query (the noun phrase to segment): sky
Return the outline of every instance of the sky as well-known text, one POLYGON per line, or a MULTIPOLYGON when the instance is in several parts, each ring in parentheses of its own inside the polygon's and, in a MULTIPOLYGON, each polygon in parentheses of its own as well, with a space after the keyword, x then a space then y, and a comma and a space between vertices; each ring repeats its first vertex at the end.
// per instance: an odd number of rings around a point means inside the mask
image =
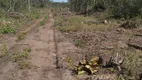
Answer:
POLYGON ((55 2, 64 2, 62 1, 67 2, 67 0, 66 0, 52 0, 55 2))

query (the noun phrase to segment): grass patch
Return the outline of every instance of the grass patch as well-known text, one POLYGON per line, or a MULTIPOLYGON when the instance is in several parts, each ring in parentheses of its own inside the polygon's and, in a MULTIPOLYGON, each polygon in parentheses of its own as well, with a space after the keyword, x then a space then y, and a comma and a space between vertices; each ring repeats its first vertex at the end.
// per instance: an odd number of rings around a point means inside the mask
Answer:
POLYGON ((45 16, 43 20, 41 20, 39 24, 41 25, 39 26, 44 26, 48 19, 48 16, 45 16))
POLYGON ((23 70, 24 69, 30 69, 31 68, 31 64, 25 60, 28 58, 29 54, 32 50, 31 48, 26 48, 28 49, 24 49, 23 52, 20 52, 13 55, 12 58, 14 61, 15 62, 17 62, 19 67, 19 68, 23 70))
MULTIPOLYGON (((2 12, 1 14, 0 12, 0 17, 2 15, 1 19, 0 20, 0 34, 8 34, 15 33, 18 28, 21 28, 19 27, 25 24, 30 22, 29 21, 36 19, 38 19, 40 16, 40 10, 36 9, 33 9, 31 13, 18 13, 21 15, 17 18, 9 17, 4 16, 2 12)), ((0 11, 1 12, 1 9, 0 11)))
POLYGON ((8 55, 8 50, 6 44, 3 44, 2 46, 1 53, 0 57, 3 57, 8 55))
POLYGON ((136 77, 140 75, 142 71, 142 67, 141 69, 142 63, 142 51, 138 50, 132 50, 134 49, 126 51, 125 55, 125 59, 123 65, 122 65, 124 69, 124 75, 125 73, 124 77, 127 79, 137 80, 137 78, 136 77))
POLYGON ((40 26, 44 26, 45 25, 45 21, 43 20, 41 21, 40 22, 40 26))
POLYGON ((21 32, 17 37, 17 41, 24 39, 27 34, 27 32, 21 32))
POLYGON ((78 31, 83 29, 81 29, 84 25, 80 23, 84 22, 86 19, 84 17, 80 16, 73 16, 71 17, 70 17, 66 19, 63 17, 59 17, 56 19, 55 20, 55 25, 59 31, 60 30, 62 32, 71 32, 72 31, 73 32, 78 31))
POLYGON ((84 44, 82 40, 77 39, 77 40, 74 41, 75 45, 76 46, 82 48, 84 44))
POLYGON ((62 32, 71 32, 84 31, 88 31, 101 30, 105 30, 110 29, 116 27, 116 25, 118 25, 116 21, 115 20, 111 20, 111 23, 104 24, 104 23, 96 23, 98 24, 93 23, 89 23, 89 24, 85 22, 90 21, 96 21, 97 22, 97 20, 96 19, 91 17, 87 17, 76 15, 73 16, 70 16, 66 18, 62 16, 60 16, 56 17, 55 21, 55 25, 59 31, 60 30, 62 32))
POLYGON ((29 53, 31 52, 31 48, 27 48, 29 49, 25 49, 23 52, 14 54, 13 57, 14 61, 16 62, 26 58, 28 58, 29 53))
POLYGON ((29 13, 25 13, 27 17, 31 19, 31 20, 38 19, 40 16, 40 10, 38 9, 33 9, 33 11, 29 13))
POLYGON ((18 64, 20 69, 23 69, 21 70, 26 69, 30 69, 31 67, 29 63, 30 62, 20 61, 18 64))
POLYGON ((66 26, 62 27, 60 26, 56 28, 62 32, 77 32, 75 31, 79 30, 80 27, 78 26, 79 27, 72 26, 68 27, 70 26, 66 26))
POLYGON ((6 34, 15 33, 15 30, 12 26, 8 25, 4 25, 6 26, 1 26, 0 29, 0 33, 2 34, 6 34))

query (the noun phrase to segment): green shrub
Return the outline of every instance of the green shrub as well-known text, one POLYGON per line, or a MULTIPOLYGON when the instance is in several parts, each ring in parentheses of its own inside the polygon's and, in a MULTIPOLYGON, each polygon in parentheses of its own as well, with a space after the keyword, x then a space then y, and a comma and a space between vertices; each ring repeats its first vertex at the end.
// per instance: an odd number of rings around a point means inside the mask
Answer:
POLYGON ((15 33, 15 29, 10 26, 11 25, 7 25, 5 26, 1 26, 0 29, 0 33, 3 34, 15 33))
POLYGON ((113 15, 109 17, 119 18, 123 18, 128 19, 138 17, 136 16, 142 17, 142 0, 81 0, 83 1, 76 0, 72 0, 74 1, 70 1, 70 9, 79 13, 85 13, 100 12, 106 11, 110 12, 110 15, 113 15), (89 11, 86 10, 89 9, 89 11))

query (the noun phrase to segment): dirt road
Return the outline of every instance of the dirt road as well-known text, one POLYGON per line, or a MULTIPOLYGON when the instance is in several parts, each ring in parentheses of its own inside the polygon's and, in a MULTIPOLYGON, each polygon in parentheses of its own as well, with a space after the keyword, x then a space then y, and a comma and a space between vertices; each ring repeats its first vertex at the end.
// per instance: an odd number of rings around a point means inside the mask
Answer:
POLYGON ((22 50, 28 47, 30 47, 32 50, 28 57, 30 58, 26 59, 26 61, 31 63, 29 64, 33 66, 29 69, 26 69, 22 70, 18 68, 18 64, 14 62, 10 61, 7 61, 2 64, 1 63, 0 72, 0 80, 75 80, 73 76, 71 75, 71 71, 70 71, 67 69, 68 65, 66 59, 69 55, 74 55, 68 53, 73 53, 76 51, 76 47, 62 36, 62 34, 55 29, 54 28, 54 20, 52 16, 52 14, 50 14, 50 18, 48 22, 46 23, 44 27, 41 27, 37 29, 35 29, 35 31, 30 32, 25 38, 25 39, 14 44, 13 48, 12 46, 12 51, 15 52, 21 51, 22 50))
MULTIPOLYGON (((53 14, 50 14, 49 19, 46 24, 42 27, 36 27, 38 24, 43 18, 39 19, 38 22, 36 20, 35 24, 32 25, 27 28, 26 31, 30 31, 28 33, 23 40, 16 42, 16 38, 9 39, 7 44, 10 43, 11 48, 10 46, 9 56, 8 56, 1 58, 0 59, 0 80, 87 80, 89 76, 85 75, 80 76, 76 76, 72 74, 72 70, 71 70, 73 65, 78 64, 78 63, 81 59, 82 61, 83 55, 77 47, 70 41, 62 35, 59 31, 54 28, 54 19, 52 15, 53 14), (18 54, 22 52, 26 49, 31 49, 31 52, 27 55, 23 55, 28 57, 21 60, 23 61, 13 61, 13 54, 18 53, 18 54), (25 68, 23 69, 21 69, 20 66, 23 67, 25 68), (28 66, 27 64, 28 62, 28 66)), ((104 76, 100 75, 96 75, 93 80, 117 80, 113 78, 105 78, 109 76, 108 75, 104 75, 104 76)), ((22 55, 16 55, 17 59, 18 58, 22 55)), ((115 78, 115 75, 111 75, 111 77, 114 76, 115 78)))

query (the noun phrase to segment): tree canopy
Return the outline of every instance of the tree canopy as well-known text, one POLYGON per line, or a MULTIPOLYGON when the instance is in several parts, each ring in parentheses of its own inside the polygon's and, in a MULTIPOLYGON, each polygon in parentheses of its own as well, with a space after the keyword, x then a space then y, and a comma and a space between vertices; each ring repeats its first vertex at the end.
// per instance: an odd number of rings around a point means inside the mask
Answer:
POLYGON ((70 9, 73 11, 75 11, 81 13, 87 13, 88 11, 90 12, 94 11, 92 12, 100 11, 98 12, 102 11, 106 11, 106 10, 114 16, 112 17, 119 18, 132 18, 138 16, 140 17, 142 14, 142 0, 68 0, 68 1, 70 5, 70 9))
POLYGON ((26 9, 30 10, 31 7, 44 7, 46 4, 47 2, 48 4, 49 0, 0 0, 0 8, 7 12, 8 11, 17 11, 26 10, 26 9))

